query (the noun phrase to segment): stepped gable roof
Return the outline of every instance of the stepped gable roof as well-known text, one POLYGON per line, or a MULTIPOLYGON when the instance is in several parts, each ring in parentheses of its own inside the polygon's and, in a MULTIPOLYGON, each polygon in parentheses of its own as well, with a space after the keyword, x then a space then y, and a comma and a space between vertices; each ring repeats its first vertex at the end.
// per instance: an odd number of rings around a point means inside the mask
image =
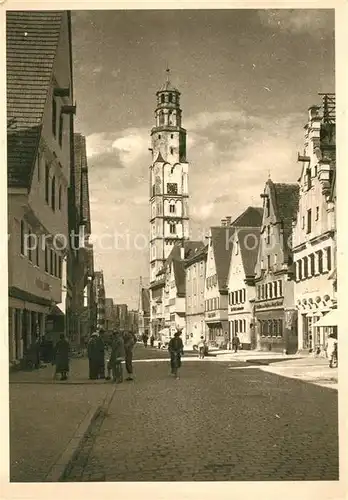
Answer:
POLYGON ((8 155, 8 185, 16 187, 29 187, 39 142, 44 109, 52 77, 54 62, 61 30, 61 25, 64 11, 7 11, 6 21, 7 93, 8 155))
POLYGON ((150 294, 149 289, 145 288, 142 288, 141 293, 141 300, 142 310, 145 312, 143 313, 149 314, 150 312, 150 294))
POLYGON ((281 222, 283 231, 283 240, 285 257, 288 258, 291 250, 289 243, 289 238, 292 233, 292 223, 297 214, 299 205, 299 185, 294 183, 290 184, 282 183, 274 183, 269 179, 266 184, 269 184, 274 208, 277 219, 281 222))
POLYGON ((257 261, 259 245, 260 241, 260 227, 255 228, 249 227, 247 228, 238 228, 237 233, 239 245, 244 271, 246 277, 250 277, 255 275, 255 266, 257 261))
POLYGON ((219 289, 223 290, 227 289, 227 283, 230 260, 232 248, 232 237, 236 229, 235 227, 231 226, 221 226, 219 227, 211 227, 211 240, 213 251, 218 281, 219 289))

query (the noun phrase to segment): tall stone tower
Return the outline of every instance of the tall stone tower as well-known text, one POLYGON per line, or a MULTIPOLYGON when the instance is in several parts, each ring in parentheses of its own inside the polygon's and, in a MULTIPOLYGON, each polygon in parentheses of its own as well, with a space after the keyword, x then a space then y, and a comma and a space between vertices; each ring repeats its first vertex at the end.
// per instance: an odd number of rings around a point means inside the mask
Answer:
POLYGON ((167 80, 160 90, 156 93, 157 101, 155 112, 155 127, 151 129, 152 151, 152 162, 150 169, 150 282, 154 281, 157 273, 161 268, 176 242, 183 242, 189 238, 188 187, 188 163, 186 159, 186 130, 181 126, 182 114, 180 107, 180 92, 169 82, 169 70, 167 70, 167 80))

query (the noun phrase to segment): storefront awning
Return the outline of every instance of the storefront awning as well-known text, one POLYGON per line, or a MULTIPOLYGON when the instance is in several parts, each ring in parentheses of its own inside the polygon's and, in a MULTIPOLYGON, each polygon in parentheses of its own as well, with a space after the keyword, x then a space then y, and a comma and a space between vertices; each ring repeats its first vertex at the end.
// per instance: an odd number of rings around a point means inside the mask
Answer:
POLYGON ((337 326, 338 322, 338 309, 333 309, 329 312, 313 325, 313 326, 318 327, 332 327, 337 326))

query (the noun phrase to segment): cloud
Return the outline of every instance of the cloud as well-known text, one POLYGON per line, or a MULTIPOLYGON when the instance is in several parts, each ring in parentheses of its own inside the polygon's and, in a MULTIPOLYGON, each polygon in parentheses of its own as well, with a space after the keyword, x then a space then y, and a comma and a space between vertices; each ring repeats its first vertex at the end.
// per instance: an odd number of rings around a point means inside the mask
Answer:
POLYGON ((288 9, 276 10, 266 9, 258 11, 258 15, 262 25, 271 28, 277 28, 283 31, 295 34, 310 34, 314 37, 321 37, 333 34, 334 26, 334 9, 288 9))
POLYGON ((150 145, 149 132, 144 130, 138 129, 126 129, 121 136, 114 140, 112 144, 112 148, 118 152, 121 162, 126 166, 134 163, 145 156, 150 145))

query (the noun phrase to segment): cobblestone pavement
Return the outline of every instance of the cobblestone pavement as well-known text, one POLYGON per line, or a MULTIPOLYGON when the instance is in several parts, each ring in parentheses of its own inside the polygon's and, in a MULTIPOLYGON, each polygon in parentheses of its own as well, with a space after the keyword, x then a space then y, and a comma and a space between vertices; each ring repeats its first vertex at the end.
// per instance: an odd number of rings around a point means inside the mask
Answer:
POLYGON ((180 380, 173 379, 168 375, 169 365, 163 362, 137 363, 137 380, 117 386, 113 399, 106 414, 96 422, 68 472, 66 481, 186 481, 321 480, 338 480, 338 427, 337 392, 300 381, 282 377, 255 369, 228 370, 230 363, 212 363, 204 361, 198 362, 184 361, 180 380))
POLYGON ((101 404, 106 394, 114 389, 111 385, 72 385, 66 386, 62 384, 52 385, 53 384, 11 383, 9 392, 10 412, 10 481, 17 482, 30 482, 43 481, 58 458, 63 453, 78 427, 89 411, 101 404))

